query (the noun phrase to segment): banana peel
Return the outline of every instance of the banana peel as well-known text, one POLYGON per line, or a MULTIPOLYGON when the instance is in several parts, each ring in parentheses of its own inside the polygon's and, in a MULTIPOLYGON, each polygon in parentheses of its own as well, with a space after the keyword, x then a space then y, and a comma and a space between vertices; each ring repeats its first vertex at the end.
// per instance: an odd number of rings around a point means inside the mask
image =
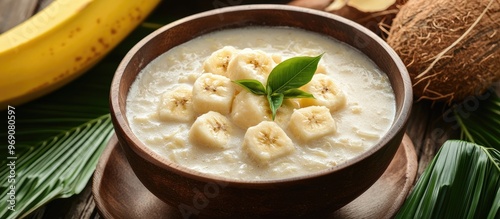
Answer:
POLYGON ((84 73, 96 64, 144 20, 143 19, 159 4, 160 0, 129 0, 125 1, 103 0, 57 0, 27 20, 6 32, 0 35, 0 105, 4 110, 7 105, 18 106, 47 94, 61 87, 84 73))

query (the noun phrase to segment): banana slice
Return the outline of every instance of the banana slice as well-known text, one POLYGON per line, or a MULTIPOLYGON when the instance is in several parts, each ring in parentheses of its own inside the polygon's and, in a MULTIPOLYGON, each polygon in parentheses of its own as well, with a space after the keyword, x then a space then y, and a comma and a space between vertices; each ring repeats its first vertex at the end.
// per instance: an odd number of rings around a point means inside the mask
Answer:
POLYGON ((233 101, 232 106, 230 117, 233 123, 242 129, 246 129, 250 127, 258 124, 262 121, 268 121, 272 119, 272 113, 269 107, 268 101, 265 96, 260 95, 256 95, 252 93, 245 90, 243 90, 236 95, 233 101))
POLYGON ((189 122, 193 120, 195 116, 195 113, 193 109, 192 94, 192 87, 186 84, 182 84, 174 89, 165 93, 161 96, 160 103, 158 107, 158 115, 161 121, 189 122))
POLYGON ((330 76, 323 74, 315 74, 310 82, 302 87, 303 90, 312 94, 316 98, 301 98, 301 106, 313 106, 311 105, 326 106, 332 112, 336 111, 344 107, 346 103, 346 98, 344 94, 338 87, 330 76))
POLYGON ((214 52, 204 61, 203 66, 205 72, 216 74, 220 75, 227 76, 227 71, 229 62, 237 51, 239 51, 237 49, 231 46, 226 46, 214 52))
POLYGON ((283 58, 282 57, 281 55, 277 54, 272 54, 271 57, 276 64, 281 63, 283 58))
POLYGON ((235 88, 230 79, 224 76, 210 73, 203 73, 195 82, 192 91, 193 95, 192 99, 194 111, 199 114, 205 113, 209 111, 214 111, 218 112, 222 114, 229 114, 235 92, 235 88))
POLYGON ((318 64, 317 68, 315 73, 318 74, 323 74, 327 73, 326 68, 324 65, 320 64, 318 64))
POLYGON ((232 134, 233 130, 233 126, 227 117, 217 112, 211 111, 198 117, 192 125, 189 131, 189 139, 192 144, 201 147, 216 149, 223 149, 228 147, 228 143, 232 134))
POLYGON ((299 99, 285 99, 282 104, 281 107, 278 108, 275 119, 274 121, 281 127, 285 129, 287 126, 290 120, 290 118, 295 109, 301 108, 300 107, 299 102, 298 104, 299 99))
POLYGON ((262 84, 266 84, 267 79, 270 72, 274 68, 275 64, 271 56, 264 52, 259 50, 254 50, 246 48, 235 54, 229 63, 227 70, 230 80, 251 79, 259 80, 262 84))
POLYGON ((295 137, 296 138, 304 142, 308 142, 336 132, 336 125, 334 120, 328 108, 324 106, 311 106, 299 109, 298 109, 293 112, 290 118, 290 123, 288 124, 288 128, 295 137))
POLYGON ((263 121, 257 125, 249 128, 248 129, 244 136, 243 148, 248 154, 252 159, 263 165, 267 165, 270 162, 276 159, 287 155, 293 152, 295 148, 291 139, 287 135, 275 122, 267 121, 263 121))

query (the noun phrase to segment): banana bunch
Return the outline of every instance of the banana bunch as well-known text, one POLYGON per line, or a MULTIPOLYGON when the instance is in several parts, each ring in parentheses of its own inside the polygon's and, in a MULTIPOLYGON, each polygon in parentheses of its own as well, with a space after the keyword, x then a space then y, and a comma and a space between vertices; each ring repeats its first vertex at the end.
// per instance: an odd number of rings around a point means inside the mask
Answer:
POLYGON ((197 147, 220 150, 227 149, 232 136, 238 128, 244 131, 242 150, 250 158, 260 165, 265 166, 274 160, 289 155, 295 151, 294 140, 305 144, 336 132, 336 125, 332 113, 341 109, 346 105, 346 99, 344 93, 331 77, 325 74, 327 68, 321 67, 310 82, 301 88, 314 95, 316 99, 286 99, 278 110, 275 121, 272 121, 272 113, 267 100, 265 96, 256 95, 244 89, 237 89, 238 85, 231 82, 240 79, 256 79, 265 84, 268 76, 273 68, 281 61, 281 56, 271 55, 259 50, 245 49, 240 50, 230 46, 226 46, 212 53, 203 63, 203 73, 191 83, 177 85, 171 90, 162 95, 158 108, 159 118, 167 122, 183 122, 192 123, 188 134, 190 142, 197 147))
POLYGON ((56 0, 29 19, 8 31, 0 35, 0 102, 2 107, 9 105, 17 105, 27 102, 50 92, 60 87, 79 76, 98 62, 134 29, 156 6, 161 0, 127 0, 123 1, 105 0, 56 0))

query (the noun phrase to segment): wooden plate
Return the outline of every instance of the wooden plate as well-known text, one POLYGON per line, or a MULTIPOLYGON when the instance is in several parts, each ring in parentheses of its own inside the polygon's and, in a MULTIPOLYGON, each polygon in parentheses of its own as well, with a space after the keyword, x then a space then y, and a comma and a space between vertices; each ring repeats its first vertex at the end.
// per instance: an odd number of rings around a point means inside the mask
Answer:
MULTIPOLYGON (((113 136, 109 142, 107 147, 101 156, 93 177, 93 181, 92 190, 96 204, 101 215, 105 218, 112 219, 139 218, 144 219, 153 218, 157 219, 164 218, 182 218, 176 208, 170 206, 163 202, 147 190, 138 179, 129 165, 124 153, 118 143, 116 136, 113 136)), ((390 218, 398 211, 412 187, 415 180, 418 166, 416 154, 410 138, 405 134, 403 141, 394 158, 387 169, 378 181, 368 190, 356 199, 347 205, 331 214, 329 218, 390 218)))

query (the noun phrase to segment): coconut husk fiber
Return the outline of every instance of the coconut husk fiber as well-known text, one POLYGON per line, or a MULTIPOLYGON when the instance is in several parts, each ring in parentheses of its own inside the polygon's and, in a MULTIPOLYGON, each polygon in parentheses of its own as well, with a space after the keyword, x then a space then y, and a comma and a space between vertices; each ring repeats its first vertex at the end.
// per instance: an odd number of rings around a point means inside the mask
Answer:
POLYGON ((386 42, 396 51, 406 65, 411 77, 414 88, 414 94, 417 99, 429 99, 435 101, 445 101, 449 103, 462 100, 470 96, 477 95, 485 91, 496 81, 500 79, 500 0, 409 0, 400 10, 394 19, 386 42))

